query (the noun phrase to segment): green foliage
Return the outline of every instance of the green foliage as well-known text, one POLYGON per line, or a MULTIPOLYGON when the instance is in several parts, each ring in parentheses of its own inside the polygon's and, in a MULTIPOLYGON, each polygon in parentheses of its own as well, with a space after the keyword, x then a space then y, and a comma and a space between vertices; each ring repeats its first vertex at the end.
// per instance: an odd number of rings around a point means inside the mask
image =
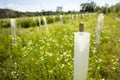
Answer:
POLYGON ((0 29, 0 63, 4 62, 4 59, 5 61, 10 54, 9 53, 9 52, 11 44, 11 40, 9 35, 11 30, 10 31, 10 27, 9 29, 0 29))
MULTIPOLYGON (((97 80, 101 79, 110 80, 119 80, 120 75, 120 71, 119 69, 120 65, 118 61, 119 61, 119 59, 117 55, 119 54, 119 53, 115 51, 120 51, 117 49, 120 48, 118 45, 118 41, 116 41, 120 39, 119 38, 120 35, 116 27, 114 27, 119 25, 119 22, 113 19, 111 19, 113 18, 109 16, 105 16, 104 22, 104 26, 102 28, 101 34, 100 45, 99 49, 96 53, 95 50, 92 46, 91 49, 91 53, 93 54, 90 54, 90 56, 89 63, 92 63, 90 64, 89 65, 89 74, 88 72, 89 76, 89 79, 93 80, 93 79, 97 80), (114 40, 113 38, 114 36, 114 40), (116 45, 117 47, 115 47, 116 45)), ((95 45, 96 44, 92 43, 91 46, 95 45)), ((94 37, 95 36, 91 36, 93 40, 94 37)))
POLYGON ((115 12, 116 13, 120 12, 120 2, 110 7, 111 11, 111 12, 115 12))
POLYGON ((6 20, 0 20, 0 28, 7 28, 11 26, 10 23, 10 21, 6 20))
POLYGON ((49 17, 49 16, 45 19, 47 20, 47 24, 53 23, 54 21, 53 17, 49 17))
MULTIPOLYGON (((59 22, 53 23, 55 24, 48 24, 49 32, 46 32, 46 29, 43 25, 39 30, 38 27, 30 27, 34 24, 35 26, 39 24, 37 18, 34 23, 33 21, 35 20, 31 19, 23 19, 17 21, 19 26, 21 26, 16 32, 17 32, 15 39, 17 44, 17 46, 13 45, 12 42, 10 28, 4 28, 0 29, 1 34, 0 35, 0 79, 3 80, 73 80, 73 70, 74 45, 74 32, 77 32, 78 30, 79 23, 78 23, 75 18, 74 21, 69 21, 67 17, 65 17, 66 23, 65 22, 63 26, 60 26, 59 22), (29 26, 29 28, 22 28, 22 27, 21 23, 25 26, 29 26), (24 20, 28 20, 28 22, 24 23, 21 22, 24 21, 24 20), (25 24, 27 23, 30 25, 25 24)), ((79 15, 79 22, 85 22, 85 31, 91 33, 90 50, 88 74, 88 80, 119 80, 120 74, 120 69, 118 63, 119 57, 117 56, 119 53, 120 48, 119 47, 119 36, 120 38, 119 25, 120 23, 113 18, 109 16, 105 16, 104 25, 102 28, 100 42, 100 46, 98 52, 95 52, 95 41, 96 35, 95 37, 96 32, 97 20, 97 16, 95 15, 93 16, 87 16, 81 19, 79 15)), ((50 23, 52 22, 52 17, 48 19, 50 23)), ((57 15, 56 18, 60 18, 57 15)), ((41 18, 41 22, 43 21, 41 18)))
POLYGON ((24 20, 19 20, 17 25, 24 28, 28 28, 33 26, 37 26, 37 20, 29 19, 22 19, 24 20))
POLYGON ((44 22, 42 18, 41 21, 41 25, 44 25, 44 22))
POLYGON ((60 20, 60 16, 56 16, 55 19, 56 22, 59 22, 60 20))
POLYGON ((94 12, 96 7, 96 4, 93 2, 89 2, 91 3, 82 3, 80 6, 82 7, 81 12, 94 12))
POLYGON ((27 28, 31 26, 30 25, 29 20, 21 20, 17 22, 17 25, 21 27, 27 28))

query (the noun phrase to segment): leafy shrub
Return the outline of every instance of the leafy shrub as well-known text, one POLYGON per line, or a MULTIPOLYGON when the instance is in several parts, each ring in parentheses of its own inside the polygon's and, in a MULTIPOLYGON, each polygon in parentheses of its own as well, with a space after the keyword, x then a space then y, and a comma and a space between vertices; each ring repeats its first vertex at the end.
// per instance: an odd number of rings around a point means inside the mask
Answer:
POLYGON ((55 22, 53 21, 55 20, 51 17, 47 17, 46 19, 48 24, 55 22))
POLYGON ((7 21, 4 20, 0 21, 0 28, 7 28, 11 26, 10 23, 10 21, 7 21))
POLYGON ((118 11, 117 16, 120 17, 120 12, 119 13, 118 11))
POLYGON ((66 20, 69 20, 69 17, 64 16, 63 19, 63 23, 67 23, 68 21, 66 20))
POLYGON ((25 28, 34 27, 32 26, 37 26, 38 22, 38 20, 26 19, 18 21, 18 26, 25 28))
POLYGON ((41 25, 44 25, 44 22, 42 18, 41 21, 41 25))
POLYGON ((59 22, 60 21, 60 17, 58 16, 55 17, 55 22, 59 22))
POLYGON ((30 27, 30 21, 28 20, 24 20, 20 22, 21 27, 27 28, 30 27))

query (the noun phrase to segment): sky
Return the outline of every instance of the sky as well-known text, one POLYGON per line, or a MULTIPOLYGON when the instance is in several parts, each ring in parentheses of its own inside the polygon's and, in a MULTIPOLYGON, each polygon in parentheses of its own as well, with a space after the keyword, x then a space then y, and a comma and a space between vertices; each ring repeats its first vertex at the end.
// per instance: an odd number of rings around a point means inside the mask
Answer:
MULTIPOLYGON (((6 8, 15 10, 25 12, 27 11, 34 12, 43 10, 48 11, 48 10, 51 11, 56 11, 57 6, 62 6, 62 10, 65 11, 73 10, 78 11, 80 10, 80 5, 81 3, 90 2, 91 0, 0 0, 0 8, 6 8)), ((109 5, 113 5, 117 3, 118 2, 120 2, 120 0, 92 0, 92 1, 96 2, 97 5, 102 6, 106 4, 107 3, 109 5)))

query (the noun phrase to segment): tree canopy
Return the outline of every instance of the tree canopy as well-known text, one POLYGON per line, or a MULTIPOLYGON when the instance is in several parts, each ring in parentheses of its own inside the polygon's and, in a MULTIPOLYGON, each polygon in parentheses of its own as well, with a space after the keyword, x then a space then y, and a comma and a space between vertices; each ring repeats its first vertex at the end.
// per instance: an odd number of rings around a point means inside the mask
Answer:
POLYGON ((83 3, 80 5, 81 9, 82 7, 81 12, 94 12, 96 7, 96 3, 92 2, 88 3, 83 3))

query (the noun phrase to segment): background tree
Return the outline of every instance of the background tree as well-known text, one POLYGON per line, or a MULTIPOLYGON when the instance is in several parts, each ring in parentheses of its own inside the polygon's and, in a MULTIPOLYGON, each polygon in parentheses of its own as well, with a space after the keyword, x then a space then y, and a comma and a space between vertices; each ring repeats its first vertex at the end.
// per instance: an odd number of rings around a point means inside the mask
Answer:
POLYGON ((80 5, 81 9, 82 7, 81 12, 94 12, 96 7, 96 4, 93 2, 89 2, 91 3, 83 3, 80 5))
POLYGON ((115 5, 112 5, 110 8, 111 13, 112 12, 116 12, 114 13, 118 12, 116 13, 120 12, 120 2, 115 5))
POLYGON ((61 5, 60 7, 59 5, 56 9, 56 13, 58 14, 62 14, 63 13, 61 5))

